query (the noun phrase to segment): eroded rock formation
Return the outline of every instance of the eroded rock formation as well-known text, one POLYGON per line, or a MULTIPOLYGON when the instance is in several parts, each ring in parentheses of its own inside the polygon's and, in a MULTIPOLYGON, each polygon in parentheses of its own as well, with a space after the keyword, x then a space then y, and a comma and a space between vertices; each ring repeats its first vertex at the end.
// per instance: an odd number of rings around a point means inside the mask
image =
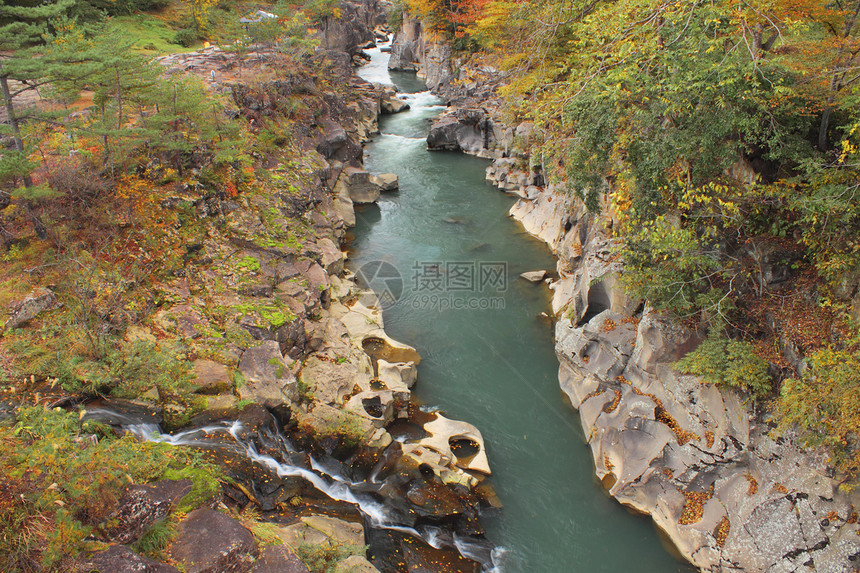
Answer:
MULTIPOLYGON (((392 50, 392 69, 417 69, 426 76, 447 78, 430 86, 456 107, 436 120, 427 144, 430 149, 456 149, 495 160, 487 170, 487 179, 504 191, 520 198, 509 213, 531 234, 545 241, 558 257, 558 279, 551 283, 560 386, 578 413, 601 480, 611 495, 627 506, 651 515, 658 527, 665 531, 684 557, 704 571, 854 571, 860 560, 860 540, 853 496, 839 490, 823 453, 803 450, 790 433, 774 436, 770 422, 740 393, 703 384, 697 377, 680 375, 671 365, 701 342, 700 335, 627 295, 617 280, 624 269, 615 256, 611 217, 595 216, 560 186, 547 185, 539 165, 533 165, 527 149, 536 127, 528 123, 506 127, 500 119, 494 89, 505 78, 496 71, 462 61, 455 65, 469 81, 457 81, 446 73, 453 64, 428 58, 431 41, 422 35, 420 24, 406 19, 392 50)), ((782 271, 764 264, 763 281, 778 282, 782 271)), ((791 356, 793 365, 802 363, 798 356, 791 356)))

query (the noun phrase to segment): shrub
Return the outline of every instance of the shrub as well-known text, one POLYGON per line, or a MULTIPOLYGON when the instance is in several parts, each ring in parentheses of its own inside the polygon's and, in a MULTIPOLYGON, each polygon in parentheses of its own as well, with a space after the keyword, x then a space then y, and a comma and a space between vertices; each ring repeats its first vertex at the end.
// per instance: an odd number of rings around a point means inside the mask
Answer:
POLYGON ((14 331, 8 335, 8 347, 16 358, 12 370, 12 379, 35 377, 56 379, 67 391, 92 394, 106 393, 125 398, 137 398, 151 390, 157 390, 161 403, 186 402, 190 393, 193 376, 190 364, 181 358, 181 347, 167 344, 161 345, 141 340, 129 342, 106 336, 103 343, 104 353, 99 355, 81 343, 81 329, 46 327, 35 342, 20 331, 14 331))
POLYGON ((108 1, 100 0, 96 0, 91 3, 106 10, 110 14, 132 14, 136 12, 147 12, 161 9, 165 7, 169 4, 169 0, 112 0, 108 1))
POLYGON ((172 40, 172 43, 185 47, 190 47, 199 40, 199 34, 197 30, 192 28, 184 28, 177 31, 172 40))
POLYGON ((817 350, 806 358, 809 366, 801 379, 787 379, 783 383, 777 405, 777 418, 782 429, 796 426, 803 442, 808 446, 822 446, 827 448, 838 471, 843 473, 846 481, 856 479, 860 473, 860 452, 856 446, 860 432, 860 359, 859 353, 829 349, 817 350))
POLYGON ((328 539, 328 541, 320 544, 302 544, 298 546, 296 553, 312 573, 332 573, 335 571, 337 564, 353 555, 365 555, 367 547, 347 544, 340 544, 328 539))
POLYGON ((704 382, 724 387, 735 388, 751 394, 753 398, 761 398, 771 391, 772 381, 768 371, 768 362, 754 354, 754 346, 744 341, 732 340, 722 335, 711 334, 697 349, 689 353, 675 364, 675 368, 684 373, 702 376, 704 382))

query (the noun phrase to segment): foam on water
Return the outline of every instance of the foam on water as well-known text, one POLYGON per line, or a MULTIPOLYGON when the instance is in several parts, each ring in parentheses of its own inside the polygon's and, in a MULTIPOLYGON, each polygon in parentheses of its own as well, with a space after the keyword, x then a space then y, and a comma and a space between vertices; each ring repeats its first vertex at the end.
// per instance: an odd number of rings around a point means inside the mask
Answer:
POLYGON ((358 76, 370 82, 385 85, 393 85, 387 67, 389 58, 387 54, 382 52, 381 48, 387 48, 391 46, 390 38, 385 42, 377 43, 377 47, 364 50, 371 58, 370 62, 360 67, 357 71, 358 76))
POLYGON ((443 103, 441 99, 428 90, 415 93, 405 94, 401 96, 413 109, 432 110, 437 110, 446 109, 447 106, 443 103))

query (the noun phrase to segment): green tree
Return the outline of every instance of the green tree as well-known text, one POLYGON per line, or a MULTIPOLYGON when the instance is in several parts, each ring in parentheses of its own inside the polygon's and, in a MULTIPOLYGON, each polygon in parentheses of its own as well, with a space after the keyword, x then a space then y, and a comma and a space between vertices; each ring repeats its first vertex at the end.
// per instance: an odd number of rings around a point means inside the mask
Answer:
POLYGON ((772 381, 768 371, 768 362, 756 355, 754 346, 748 342, 730 339, 719 333, 711 333, 706 340, 676 363, 675 368, 682 372, 702 376, 703 382, 725 387, 735 388, 748 393, 754 398, 762 398, 772 390, 772 381))
POLYGON ((67 101, 75 100, 83 88, 93 91, 93 103, 97 112, 76 128, 89 132, 103 142, 102 156, 105 167, 111 169, 128 167, 130 152, 144 140, 149 134, 136 123, 139 112, 158 99, 161 93, 158 77, 161 70, 149 58, 134 51, 132 42, 122 36, 121 30, 110 26, 103 28, 97 34, 67 21, 50 40, 46 50, 46 58, 55 63, 50 75, 55 95, 67 101))
POLYGON ((8 124, 15 147, 15 152, 5 152, 0 160, 0 184, 11 182, 14 187, 19 179, 23 184, 23 190, 16 192, 32 221, 37 234, 44 238, 47 234, 46 228, 34 210, 33 202, 46 194, 46 188, 34 186, 31 174, 36 166, 27 159, 28 154, 21 133, 20 123, 22 119, 15 105, 16 97, 39 86, 46 73, 44 63, 35 57, 34 46, 38 44, 48 29, 48 19, 60 17, 74 4, 74 0, 59 0, 39 4, 9 0, 0 0, 0 50, 11 55, 0 56, 0 88, 8 124), (14 89, 10 87, 10 79, 20 82, 14 89))

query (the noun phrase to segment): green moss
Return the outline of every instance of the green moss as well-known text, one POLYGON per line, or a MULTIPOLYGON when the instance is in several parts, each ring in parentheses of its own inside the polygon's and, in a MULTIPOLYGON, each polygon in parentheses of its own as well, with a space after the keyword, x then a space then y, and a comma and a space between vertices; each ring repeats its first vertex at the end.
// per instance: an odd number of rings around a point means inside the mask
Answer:
POLYGON ((278 328, 283 325, 296 319, 296 316, 288 310, 285 303, 275 298, 272 305, 259 302, 237 304, 232 308, 242 315, 255 315, 259 316, 260 320, 275 328, 278 328))
POLYGON ((246 382, 244 375, 239 371, 237 370, 232 373, 231 377, 233 384, 236 389, 240 388, 244 386, 246 382))
POLYGON ((303 377, 300 375, 297 380, 297 390, 300 400, 307 402, 311 402, 314 398, 314 392, 315 384, 311 381, 305 381, 303 377))
POLYGON ((259 273, 261 270, 261 264, 258 258, 248 255, 243 258, 237 265, 240 268, 246 270, 250 272, 259 273))
POLYGON ((187 479, 192 480, 192 489, 177 505, 178 511, 187 512, 199 507, 215 498, 220 491, 220 485, 219 480, 227 480, 224 476, 220 474, 220 470, 214 471, 216 467, 206 464, 202 464, 202 457, 197 459, 200 466, 191 466, 175 469, 168 469, 164 474, 164 479, 176 480, 187 479))

